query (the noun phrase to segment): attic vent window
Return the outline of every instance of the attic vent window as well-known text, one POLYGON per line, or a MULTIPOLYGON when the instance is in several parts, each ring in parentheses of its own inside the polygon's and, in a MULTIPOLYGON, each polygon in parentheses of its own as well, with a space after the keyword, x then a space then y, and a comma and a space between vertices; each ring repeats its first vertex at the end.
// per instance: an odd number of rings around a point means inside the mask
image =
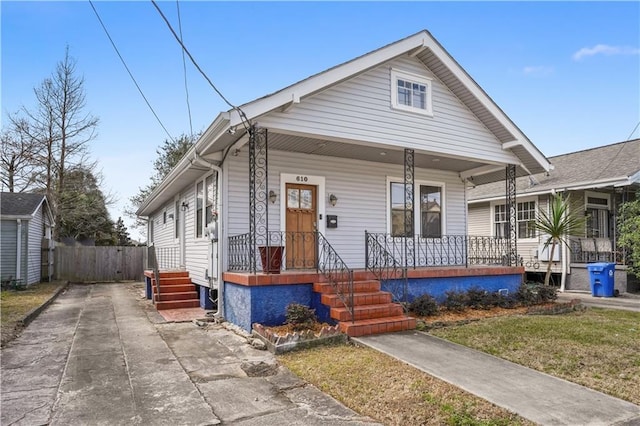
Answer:
POLYGON ((391 103, 392 108, 407 111, 433 116, 432 107, 432 80, 426 77, 398 70, 391 69, 391 103))

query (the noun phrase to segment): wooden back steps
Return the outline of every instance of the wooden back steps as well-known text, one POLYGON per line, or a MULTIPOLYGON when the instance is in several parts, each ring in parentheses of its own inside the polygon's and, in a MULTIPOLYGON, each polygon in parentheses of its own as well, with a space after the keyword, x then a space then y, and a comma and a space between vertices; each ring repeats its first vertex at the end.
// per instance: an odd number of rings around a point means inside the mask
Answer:
MULTIPOLYGON (((376 280, 363 280, 354 282, 354 311, 355 321, 351 321, 351 313, 337 294, 333 286, 329 283, 314 283, 313 290, 321 294, 321 303, 329 307, 331 318, 337 320, 341 331, 351 337, 355 337, 399 331, 410 330, 416 327, 416 319, 406 316, 401 305, 397 303, 392 303, 392 293, 380 291, 380 282, 376 280)), ((343 293, 348 293, 347 288, 348 284, 341 284, 343 293)))
POLYGON ((157 310, 188 308, 200 307, 200 303, 196 286, 192 283, 188 271, 172 271, 170 272, 160 272, 160 279, 159 284, 160 290, 160 294, 157 293, 155 279, 152 278, 153 301, 157 310))

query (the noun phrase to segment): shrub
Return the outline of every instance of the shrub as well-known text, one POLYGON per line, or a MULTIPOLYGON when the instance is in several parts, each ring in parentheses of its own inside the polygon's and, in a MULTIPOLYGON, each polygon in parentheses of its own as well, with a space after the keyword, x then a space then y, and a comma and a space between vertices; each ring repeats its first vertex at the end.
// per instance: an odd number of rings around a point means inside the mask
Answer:
POLYGON ((317 320, 315 309, 300 304, 294 303, 290 303, 286 308, 286 323, 292 325, 294 330, 299 330, 308 328, 312 326, 317 320))
POLYGON ((538 303, 538 298, 537 293, 534 289, 539 285, 535 284, 522 283, 518 289, 515 295, 516 301, 520 304, 524 306, 530 306, 538 303))
POLYGON ((468 305, 469 298, 467 293, 463 292, 455 291, 448 291, 445 293, 446 297, 443 305, 447 310, 456 311, 463 311, 468 305))
POLYGON ((418 316, 431 316, 436 314, 438 310, 437 304, 434 298, 428 294, 424 294, 414 299, 408 306, 409 311, 413 312, 418 316))
POLYGON ((557 299, 557 290, 555 287, 546 285, 540 285, 537 287, 537 291, 539 303, 543 303, 552 301, 557 299))
POLYGON ((499 296, 497 293, 489 292, 485 290, 478 287, 471 287, 467 292, 467 305, 473 309, 488 309, 497 304, 497 297, 499 296))

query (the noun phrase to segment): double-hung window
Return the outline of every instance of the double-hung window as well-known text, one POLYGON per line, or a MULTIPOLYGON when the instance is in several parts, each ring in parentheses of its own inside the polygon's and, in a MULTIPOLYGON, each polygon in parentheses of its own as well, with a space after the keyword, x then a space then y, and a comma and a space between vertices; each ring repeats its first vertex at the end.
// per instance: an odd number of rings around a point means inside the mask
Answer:
POLYGON ((391 99, 393 108, 433 116, 432 107, 432 80, 426 77, 399 70, 391 69, 391 99))
POLYGON ((204 236, 206 227, 213 219, 213 215, 216 208, 217 198, 217 172, 201 180, 196 183, 196 190, 195 197, 196 201, 195 222, 195 234, 198 238, 204 236))
POLYGON ((443 222, 443 185, 418 183, 414 185, 414 193, 412 199, 405 203, 405 190, 404 183, 391 181, 389 185, 390 197, 390 231, 392 236, 412 236, 417 232, 422 237, 433 237, 438 238, 442 236, 443 222), (405 216, 408 221, 405 223, 405 216))
MULTIPOLYGON (((536 217, 536 201, 524 201, 517 203, 516 221, 517 238, 521 239, 532 238, 536 237, 535 221, 536 217)), ((506 204, 500 204, 493 207, 493 216, 494 236, 504 238, 508 237, 509 213, 506 204)))

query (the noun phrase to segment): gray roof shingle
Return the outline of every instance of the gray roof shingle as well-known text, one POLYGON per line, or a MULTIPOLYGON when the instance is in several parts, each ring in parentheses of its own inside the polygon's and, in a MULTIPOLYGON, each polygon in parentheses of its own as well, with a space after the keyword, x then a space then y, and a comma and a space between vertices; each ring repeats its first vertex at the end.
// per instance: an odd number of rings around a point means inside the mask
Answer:
MULTIPOLYGON (((547 174, 542 173, 531 176, 519 177, 516 181, 516 191, 518 195, 522 195, 559 189, 593 185, 595 188, 600 181, 624 181, 629 177, 640 172, 640 138, 627 141, 551 157, 548 158, 554 169, 547 174)), ((476 186, 468 191, 468 200, 478 200, 500 196, 505 194, 505 181, 476 186)))
POLYGON ((27 193, 20 193, 2 192, 0 195, 0 216, 29 216, 34 213, 42 202, 45 196, 41 194, 27 193))

